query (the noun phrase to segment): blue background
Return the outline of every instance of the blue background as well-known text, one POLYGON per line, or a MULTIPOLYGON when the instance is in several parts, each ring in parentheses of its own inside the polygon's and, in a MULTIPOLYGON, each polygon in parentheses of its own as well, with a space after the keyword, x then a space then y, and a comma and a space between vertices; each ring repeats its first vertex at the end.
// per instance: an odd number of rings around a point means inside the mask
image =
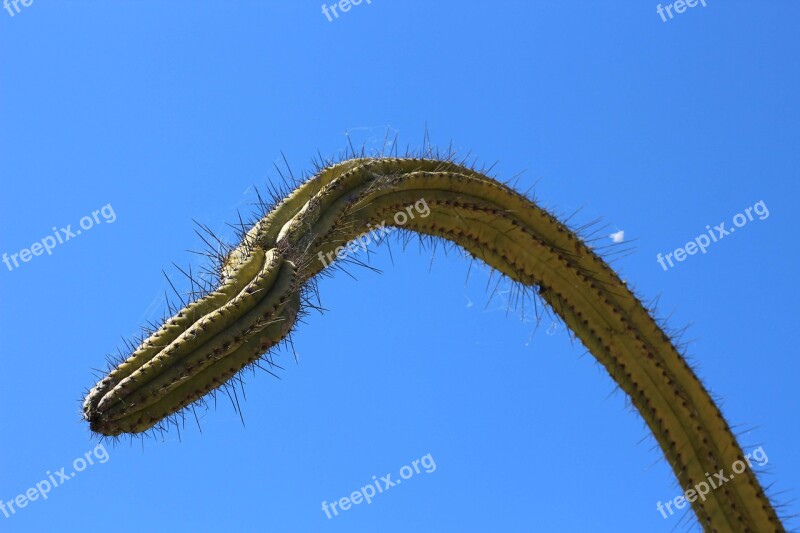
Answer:
MULTIPOLYGON (((231 239, 228 223, 257 200, 252 185, 275 181, 282 150, 295 174, 311 170, 312 156, 341 157, 349 141, 380 151, 387 131, 404 148, 422 149, 426 126, 434 146, 473 153, 505 180, 524 170, 517 187, 532 188, 542 204, 583 224, 601 217, 600 244, 620 229, 633 251, 613 263, 646 301, 660 295, 660 311, 675 331, 688 325, 689 354, 748 450, 761 444, 769 459, 763 477, 787 515, 799 513, 797 283, 798 75, 797 2, 709 1, 664 23, 649 2, 440 2, 372 0, 328 23, 317 2, 35 2, 14 16, 0 10, 0 253, 13 254, 110 203, 117 216, 11 271, 0 263, 0 406, 0 500, 7 501, 98 445, 79 416, 80 399, 106 355, 164 311, 165 271, 204 263, 186 249, 202 249, 192 218, 231 239), (761 200, 771 213, 665 272, 654 259, 761 200)), ((663 531, 696 529, 690 510, 664 520, 655 505, 681 493, 654 440, 602 368, 552 319, 509 307, 509 284, 487 285, 490 273, 452 254, 419 249, 413 242, 405 253, 374 246, 368 258, 383 274, 353 267, 319 283, 325 315, 312 313, 293 335, 299 363, 284 352, 281 381, 262 373, 246 376, 245 428, 224 394, 217 408, 201 413, 202 435, 190 415, 183 430, 106 447, 110 456, 7 519, 0 514, 1 531, 174 531, 663 531), (340 498, 430 452, 437 467, 329 520, 320 505, 340 498)))

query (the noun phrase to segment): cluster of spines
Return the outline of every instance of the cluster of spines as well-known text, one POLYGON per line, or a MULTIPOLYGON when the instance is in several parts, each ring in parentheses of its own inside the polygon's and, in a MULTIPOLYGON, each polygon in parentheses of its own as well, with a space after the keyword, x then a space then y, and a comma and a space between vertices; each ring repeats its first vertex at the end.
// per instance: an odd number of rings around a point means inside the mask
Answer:
MULTIPOLYGON (((505 264, 509 269, 500 268, 501 273, 522 284, 519 291, 525 293, 531 290, 537 290, 541 296, 547 295, 554 310, 560 317, 569 323, 578 324, 585 322, 582 316, 582 311, 575 306, 567 295, 555 293, 554 288, 543 285, 530 272, 526 272, 526 266, 524 262, 520 263, 513 258, 503 256, 498 249, 493 248, 492 243, 476 241, 483 252, 497 254, 496 261, 489 262, 496 268, 498 264, 505 264)), ((606 367, 611 369, 612 377, 619 383, 628 383, 626 389, 636 390, 637 385, 623 364, 618 361, 614 361, 613 352, 594 331, 588 337, 596 336, 596 344, 589 339, 589 344, 595 344, 589 347, 594 354, 603 357, 597 353, 605 354, 607 359, 604 363, 606 367)), ((566 258, 574 259, 580 255, 580 247, 586 244, 580 242, 580 236, 576 235, 568 228, 559 222, 556 217, 544 209, 540 209, 541 216, 550 218, 552 223, 563 226, 563 236, 566 241, 556 248, 559 252, 557 256, 562 268, 570 268, 571 261, 566 258), (574 245, 574 250, 570 248, 574 245)), ((600 259, 589 269, 579 265, 571 264, 577 274, 602 296, 603 291, 608 291, 608 287, 603 288, 604 281, 599 279, 598 275, 609 275, 613 278, 617 275, 600 259)), ((412 229, 426 234, 435 239, 431 242, 437 242, 436 237, 448 238, 456 245, 463 245, 459 240, 463 238, 464 250, 470 248, 469 241, 475 239, 475 235, 469 235, 467 230, 461 235, 451 230, 446 232, 436 226, 435 222, 427 222, 418 224, 412 229)), ((430 163, 432 159, 422 158, 384 158, 375 164, 385 164, 390 166, 401 162, 413 166, 423 161, 430 163)), ((347 179, 347 175, 354 175, 355 171, 351 168, 342 173, 335 179, 326 185, 328 192, 337 188, 347 189, 344 185, 347 179)), ((487 208, 479 205, 471 205, 467 202, 449 202, 449 208, 487 212, 487 208)), ((670 461, 675 469, 675 458, 679 463, 681 450, 675 449, 675 443, 664 439, 662 435, 659 441, 666 450, 671 447, 673 455, 670 461)), ((430 172, 435 172, 453 165, 464 166, 464 161, 456 161, 449 155, 437 161, 441 168, 430 172)), ((357 194, 356 202, 369 196, 375 189, 375 184, 371 183, 357 194)), ((318 267, 300 253, 300 257, 305 260, 298 266, 298 270, 313 269, 318 267)), ((401 204, 392 204, 387 201, 384 209, 376 211, 378 215, 390 212, 401 204)), ((653 422, 658 423, 657 414, 654 409, 651 418, 645 410, 642 414, 652 427, 653 422)), ((336 163, 326 162, 316 169, 318 174, 340 164, 336 163)), ((240 224, 241 231, 240 236, 243 242, 250 242, 247 237, 252 236, 252 231, 248 233, 244 231, 245 224, 240 224)), ((683 477, 680 470, 676 467, 676 473, 684 486, 694 480, 683 477)), ((679 359, 693 378, 697 380, 685 359, 678 353, 679 359)), ((332 229, 322 235, 325 240, 335 238, 337 232, 332 229)), ((341 209, 338 216, 329 221, 329 227, 333 228, 337 220, 341 221, 343 215, 341 209)), ((680 387, 675 389, 676 399, 684 401, 685 392, 681 392, 680 387)), ((726 432, 730 430, 717 408, 716 415, 723 425, 726 432)), ((391 186, 395 186, 399 183, 391 175, 384 178, 391 186)), ((220 266, 219 271, 221 272, 227 258, 217 256, 220 266)), ((664 342, 673 346, 672 340, 660 330, 664 342)), ((293 183, 286 188, 295 189, 303 184, 293 183)), ((272 207, 280 206, 286 200, 277 200, 272 207)), ((502 217, 503 213, 495 209, 492 214, 502 217)), ((708 517, 700 515, 701 522, 707 522, 708 517)), ((727 488, 723 487, 724 496, 730 496, 727 488)), ((636 304, 645 309, 641 304, 636 297, 636 304)), ((614 309, 614 314, 621 315, 618 309, 614 309)), ((638 341, 647 344, 643 339, 637 337, 638 341)), ((725 467, 714 462, 714 467, 725 467)), ((524 226, 515 228, 524 232, 524 226)), ((470 172, 483 173, 469 168, 470 172)), ((476 254, 467 251, 474 259, 476 254)), ((331 197, 327 197, 329 202, 327 207, 330 207, 331 197)), ((262 202, 262 207, 268 210, 266 204, 262 202)), ((525 196, 519 195, 528 201, 532 201, 525 196)), ((586 343, 587 339, 585 334, 582 340, 586 343)), ((502 189, 506 185, 497 183, 502 189)), ((409 235, 404 230, 401 235, 409 235)), ((648 358, 652 358, 652 354, 648 352, 648 358)), ((277 192, 276 198, 283 193, 277 192)), ((614 307, 607 299, 606 303, 614 307)), ((362 152, 362 159, 369 159, 364 156, 362 152)), ((657 361, 655 365, 657 369, 659 365, 657 361)), ((488 184, 489 188, 496 185, 488 184)), ((339 244, 335 239, 333 244, 339 244)), ((736 516, 740 521, 742 516, 736 516)), ((696 384, 701 386, 698 379, 696 384)), ((344 231, 348 235, 351 231, 344 231)), ((779 522, 775 529, 779 529, 779 522)), ((732 445, 737 446, 734 440, 732 445)), ((447 170, 442 170, 445 175, 447 170)), ((592 253, 587 255, 592 258, 592 253)), ((231 252, 227 249, 226 254, 231 252)), ((444 199, 442 203, 447 203, 444 199)), ((738 513, 734 509, 734 514, 738 513)))

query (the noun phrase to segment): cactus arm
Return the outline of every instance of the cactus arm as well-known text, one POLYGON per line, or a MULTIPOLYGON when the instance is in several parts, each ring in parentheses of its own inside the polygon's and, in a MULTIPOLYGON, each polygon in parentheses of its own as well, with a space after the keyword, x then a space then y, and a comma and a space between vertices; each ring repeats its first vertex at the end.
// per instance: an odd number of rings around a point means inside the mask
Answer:
MULTIPOLYGON (((426 159, 360 158, 326 168, 294 190, 249 230, 221 266, 224 282, 219 290, 183 309, 97 385, 84 401, 84 414, 93 430, 108 435, 143 432, 221 385, 288 335, 298 317, 302 288, 327 265, 318 259, 423 199, 431 209, 429 217, 409 219, 403 229, 450 240, 515 281, 537 290, 626 393, 653 433, 684 490, 742 459, 744 454, 714 401, 666 334, 618 275, 565 225, 524 196, 485 175, 452 162, 426 159)), ((703 527, 717 531, 783 531, 783 527, 753 472, 749 469, 691 504, 703 527)))

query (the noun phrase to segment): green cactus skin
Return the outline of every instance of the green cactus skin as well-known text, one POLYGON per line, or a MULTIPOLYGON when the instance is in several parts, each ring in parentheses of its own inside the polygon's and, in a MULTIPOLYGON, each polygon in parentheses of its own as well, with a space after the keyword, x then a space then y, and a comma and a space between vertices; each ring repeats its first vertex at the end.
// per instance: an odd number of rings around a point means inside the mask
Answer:
MULTIPOLYGON (((300 312, 303 288, 326 266, 318 258, 347 243, 381 221, 423 199, 430 208, 430 216, 410 219, 402 228, 453 242, 511 279, 538 292, 626 392, 656 438, 684 491, 745 456, 716 404, 672 342, 625 283, 571 229, 523 195, 485 175, 450 160, 376 157, 358 157, 324 168, 285 197, 244 235, 242 241, 222 262, 219 288, 180 310, 87 393, 83 413, 93 431, 109 436, 142 432, 205 396, 261 357, 290 333, 300 312)), ((702 526, 711 531, 785 531, 754 473, 749 469, 691 504, 702 526)))

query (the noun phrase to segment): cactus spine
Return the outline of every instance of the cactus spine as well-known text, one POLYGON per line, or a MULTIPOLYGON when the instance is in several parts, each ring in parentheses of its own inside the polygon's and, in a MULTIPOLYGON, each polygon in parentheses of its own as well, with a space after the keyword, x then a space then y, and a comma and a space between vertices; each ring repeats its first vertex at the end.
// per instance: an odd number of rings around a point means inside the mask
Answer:
MULTIPOLYGON (((409 219, 403 229, 449 240, 518 283, 535 288, 625 391, 654 434, 684 490, 744 458, 742 450, 712 398, 671 341, 628 287, 572 230, 523 195, 481 173, 449 160, 362 157, 327 166, 292 192, 256 223, 222 264, 220 288, 180 310, 91 390, 84 401, 84 415, 93 431, 109 436, 146 431, 164 418, 195 402, 255 361, 289 334, 299 314, 303 287, 326 266, 319 258, 345 245, 377 223, 423 199, 431 210, 429 217, 409 219)), ((692 504, 701 525, 715 531, 783 531, 783 527, 754 473, 749 469, 692 504)))

